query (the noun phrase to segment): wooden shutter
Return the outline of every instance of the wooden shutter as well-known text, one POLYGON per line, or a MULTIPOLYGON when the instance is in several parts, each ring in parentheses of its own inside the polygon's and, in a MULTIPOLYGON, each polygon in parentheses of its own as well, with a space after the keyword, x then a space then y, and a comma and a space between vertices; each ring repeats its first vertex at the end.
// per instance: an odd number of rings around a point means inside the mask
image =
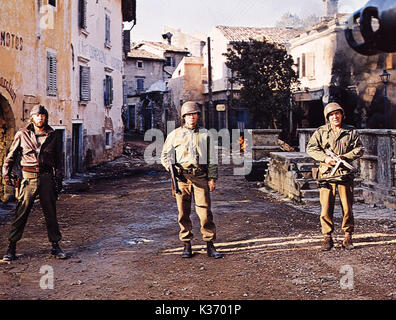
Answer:
POLYGON ((315 77, 315 56, 313 52, 309 52, 311 53, 307 53, 307 58, 306 69, 307 77, 310 79, 314 79, 315 77))
POLYGON ((80 66, 80 101, 90 101, 91 99, 90 80, 90 67, 84 66, 80 66))
POLYGON ((107 84, 107 79, 106 77, 103 81, 104 98, 104 104, 105 106, 109 105, 108 100, 107 84))
POLYGON ((110 44, 110 18, 106 13, 105 18, 105 42, 106 44, 110 44))
POLYGON ((108 104, 112 104, 113 102, 113 79, 110 75, 108 78, 109 78, 109 101, 110 103, 108 104))
POLYGON ((79 26, 80 28, 85 29, 87 28, 87 0, 78 0, 78 4, 79 14, 78 13, 79 21, 79 26))
POLYGON ((123 51, 126 53, 130 52, 131 47, 130 42, 130 30, 123 30, 123 51))
POLYGON ((50 96, 56 96, 57 94, 57 59, 55 54, 47 52, 47 95, 50 96))
POLYGON ((113 80, 111 76, 107 76, 107 74, 104 80, 103 79, 104 89, 104 105, 107 106, 112 104, 113 100, 113 80))

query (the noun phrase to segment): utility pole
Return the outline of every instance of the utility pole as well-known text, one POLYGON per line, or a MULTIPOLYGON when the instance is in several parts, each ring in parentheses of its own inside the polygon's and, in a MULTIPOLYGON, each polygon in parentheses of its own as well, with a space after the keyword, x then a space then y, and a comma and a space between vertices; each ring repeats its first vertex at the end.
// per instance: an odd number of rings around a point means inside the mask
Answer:
POLYGON ((213 110, 212 91, 212 73, 211 54, 211 41, 210 37, 207 38, 208 58, 208 95, 209 99, 208 103, 209 107, 208 114, 208 120, 209 129, 214 127, 213 118, 213 110))

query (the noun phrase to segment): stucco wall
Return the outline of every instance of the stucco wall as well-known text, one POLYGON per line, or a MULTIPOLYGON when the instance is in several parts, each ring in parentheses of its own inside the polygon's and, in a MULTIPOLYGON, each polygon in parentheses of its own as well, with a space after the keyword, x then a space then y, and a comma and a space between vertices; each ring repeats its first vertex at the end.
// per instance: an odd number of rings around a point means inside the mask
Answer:
POLYGON ((71 69, 72 79, 72 121, 83 125, 83 144, 81 154, 81 159, 83 163, 83 168, 90 167, 105 161, 110 161, 122 154, 123 130, 123 124, 121 116, 121 110, 123 103, 122 74, 123 75, 122 28, 121 0, 106 0, 98 2, 88 1, 87 14, 87 27, 85 31, 80 29, 78 25, 78 2, 73 0, 72 35, 72 45, 74 50, 73 65, 71 69), (90 67, 91 100, 85 103, 80 103, 79 65, 90 67), (111 105, 105 107, 103 81, 107 75, 113 78, 113 100, 111 105), (110 16, 110 45, 105 45, 105 15, 110 16), (106 131, 111 131, 111 147, 105 145, 105 137, 106 131))

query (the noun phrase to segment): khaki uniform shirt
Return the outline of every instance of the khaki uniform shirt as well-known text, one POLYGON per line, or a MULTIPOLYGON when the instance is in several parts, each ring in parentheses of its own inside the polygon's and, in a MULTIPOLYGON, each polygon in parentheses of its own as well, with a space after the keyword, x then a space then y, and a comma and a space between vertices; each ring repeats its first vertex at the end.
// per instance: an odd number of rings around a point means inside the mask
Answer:
POLYGON ((175 163, 180 164, 183 168, 198 167, 205 169, 207 172, 208 179, 217 179, 218 175, 217 157, 215 155, 215 149, 210 140, 208 132, 205 128, 196 127, 195 129, 191 129, 184 127, 179 127, 171 132, 165 141, 161 156, 161 164, 169 171, 169 163, 175 163))
POLYGON ((362 156, 364 152, 364 148, 357 132, 352 126, 346 125, 342 125, 339 132, 335 133, 331 128, 330 124, 325 124, 317 129, 309 140, 307 147, 307 153, 314 159, 320 162, 319 171, 319 179, 327 179, 342 181, 351 177, 349 173, 350 170, 340 165, 332 178, 329 175, 333 167, 325 163, 326 156, 325 149, 329 149, 335 153, 335 154, 344 156, 346 161, 350 163, 354 160, 362 156))

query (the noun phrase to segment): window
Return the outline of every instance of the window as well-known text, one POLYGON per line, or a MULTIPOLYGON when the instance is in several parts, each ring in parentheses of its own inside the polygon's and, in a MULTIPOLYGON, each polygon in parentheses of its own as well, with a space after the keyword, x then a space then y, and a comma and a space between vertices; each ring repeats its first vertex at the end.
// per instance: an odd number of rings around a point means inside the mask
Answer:
POLYGON ((110 40, 110 16, 106 14, 105 15, 105 44, 106 46, 110 46, 111 41, 110 40))
POLYGON ((104 105, 107 106, 111 105, 113 102, 113 80, 111 76, 106 75, 105 79, 103 80, 104 82, 104 105))
POLYGON ((139 69, 143 69, 144 67, 143 61, 139 60, 137 62, 137 68, 139 69))
POLYGON ((105 147, 107 148, 111 148, 112 146, 112 132, 110 130, 106 130, 105 133, 105 147))
POLYGON ((307 53, 306 58, 306 76, 310 79, 314 79, 315 77, 315 56, 313 52, 309 52, 311 53, 307 53))
POLYGON ((144 78, 137 78, 136 81, 137 87, 136 85, 137 91, 144 91, 144 78))
POLYGON ((305 53, 303 53, 301 57, 301 76, 304 77, 306 76, 306 64, 305 53))
POLYGON ((90 80, 90 67, 84 66, 80 66, 80 101, 90 101, 91 99, 90 80))
POLYGON ((315 56, 313 52, 308 52, 310 53, 303 53, 301 57, 301 75, 302 77, 306 77, 309 79, 314 79, 315 77, 315 56))
POLYGON ((56 0, 48 0, 48 5, 50 5, 54 7, 56 7, 56 0))
POLYGON ((86 20, 87 12, 87 0, 78 0, 78 24, 81 29, 86 29, 87 27, 87 18, 86 20))
POLYGON ((166 57, 165 67, 166 66, 176 67, 175 66, 175 61, 173 57, 166 57))
POLYGON ((56 54, 48 52, 47 53, 47 71, 46 73, 47 77, 46 81, 47 89, 47 96, 56 96, 57 94, 57 59, 56 54))

